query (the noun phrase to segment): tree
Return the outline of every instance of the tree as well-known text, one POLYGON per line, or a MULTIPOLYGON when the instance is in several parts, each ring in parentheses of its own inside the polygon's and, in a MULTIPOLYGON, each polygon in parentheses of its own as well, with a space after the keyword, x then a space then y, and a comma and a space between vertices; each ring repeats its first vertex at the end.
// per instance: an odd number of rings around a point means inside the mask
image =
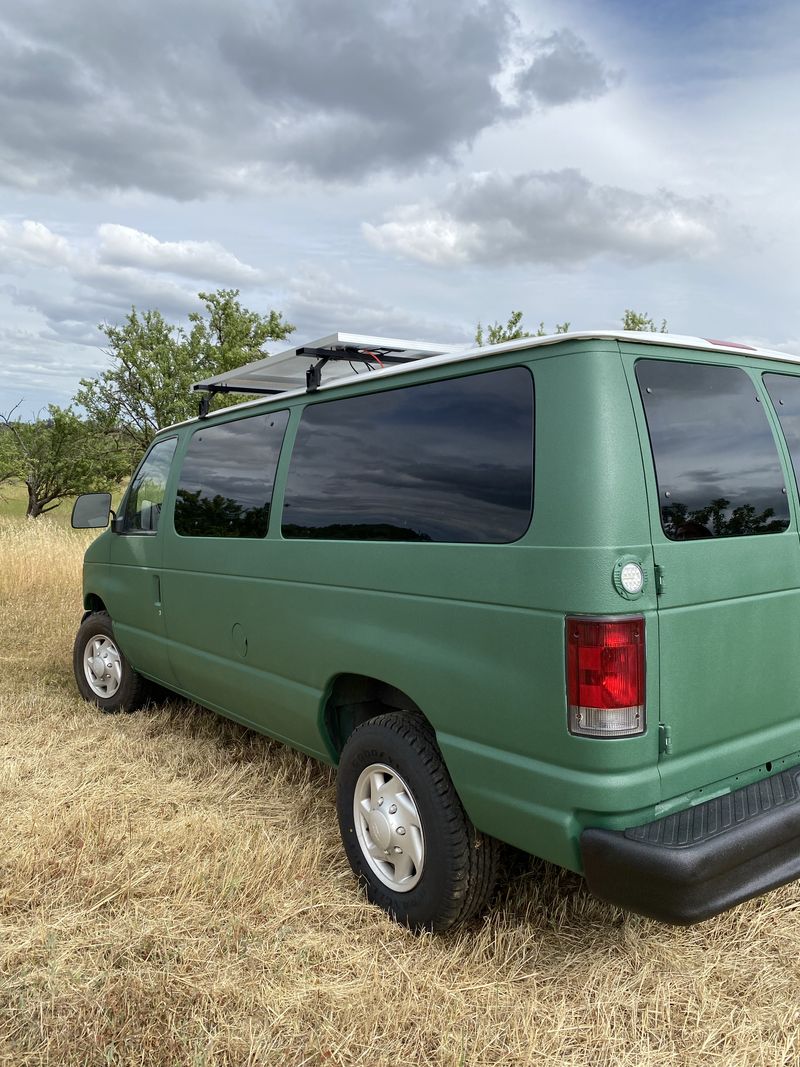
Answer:
POLYGON ((194 416, 197 412, 197 397, 190 392, 194 382, 264 357, 263 345, 269 340, 284 340, 295 328, 274 310, 264 315, 244 309, 238 299, 239 291, 220 289, 213 293, 199 293, 207 313, 196 312, 189 315, 189 329, 167 323, 158 310, 139 312, 133 307, 122 326, 102 325, 98 328, 106 335, 112 367, 93 379, 82 379, 74 401, 85 409, 91 419, 119 429, 128 440, 137 455, 144 451, 159 428, 194 416))
POLYGON ((200 312, 191 313, 188 318, 192 324, 188 342, 197 366, 211 368, 204 376, 223 373, 264 357, 263 346, 270 340, 285 340, 296 327, 283 319, 281 313, 271 310, 266 316, 243 308, 238 299, 239 291, 220 289, 213 293, 200 292, 198 296, 204 303, 209 316, 206 320, 200 312))
POLYGON ((14 418, 16 408, 5 414, 0 413, 0 474, 23 481, 28 491, 27 518, 34 518, 57 508, 64 497, 95 491, 110 491, 129 468, 128 458, 104 427, 82 420, 70 408, 64 409, 50 405, 47 418, 38 417, 29 423, 14 418))
MULTIPOLYGON (((479 321, 476 328, 475 341, 476 345, 481 346, 485 343, 491 345, 534 336, 545 336, 549 333, 544 327, 544 321, 540 322, 535 333, 525 330, 522 324, 523 311, 512 311, 506 324, 498 322, 488 325, 485 339, 482 325, 479 321)), ((560 324, 556 324, 553 333, 558 334, 569 332, 570 322, 565 322, 560 324)))
POLYGON ((5 483, 19 480, 21 473, 18 454, 14 438, 4 421, 0 421, 0 490, 5 483))
MULTIPOLYGON (((534 336, 546 336, 548 333, 542 320, 534 333, 523 328, 521 311, 512 311, 506 324, 496 322, 488 326, 485 335, 483 325, 478 321, 475 337, 475 344, 479 346, 486 344, 491 345, 534 336)), ((637 312, 631 309, 626 309, 622 318, 623 330, 640 332, 644 331, 668 333, 667 319, 662 319, 661 326, 657 327, 653 319, 645 312, 637 312)), ((562 323, 556 323, 552 332, 555 335, 567 333, 572 323, 567 321, 562 323)))
POLYGON ((623 329, 627 331, 642 332, 656 332, 665 333, 669 332, 666 319, 662 319, 660 327, 657 327, 655 321, 649 316, 647 312, 637 312, 631 309, 626 309, 622 319, 623 329))

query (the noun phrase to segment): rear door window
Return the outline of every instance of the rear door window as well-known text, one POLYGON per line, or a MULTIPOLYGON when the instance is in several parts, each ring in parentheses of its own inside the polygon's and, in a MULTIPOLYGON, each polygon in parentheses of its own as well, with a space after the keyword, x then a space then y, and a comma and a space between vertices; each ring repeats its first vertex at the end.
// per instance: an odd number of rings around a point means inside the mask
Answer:
POLYGON ((520 539, 531 522, 533 479, 533 380, 528 369, 517 367, 308 405, 298 429, 289 472, 282 522, 283 537, 385 541, 503 543, 520 539))
POLYGON ((674 540, 689 540, 784 532, 789 524, 788 501, 775 439, 751 378, 740 368, 679 361, 641 360, 636 363, 636 376, 645 411, 658 484, 660 516, 665 535, 674 540))
POLYGON ((288 417, 288 411, 279 411, 199 428, 192 436, 182 465, 176 497, 175 528, 180 536, 244 538, 263 538, 267 534, 275 473, 288 417))
POLYGON ((789 451, 797 483, 800 466, 800 376, 772 373, 763 374, 763 379, 780 422, 789 451))

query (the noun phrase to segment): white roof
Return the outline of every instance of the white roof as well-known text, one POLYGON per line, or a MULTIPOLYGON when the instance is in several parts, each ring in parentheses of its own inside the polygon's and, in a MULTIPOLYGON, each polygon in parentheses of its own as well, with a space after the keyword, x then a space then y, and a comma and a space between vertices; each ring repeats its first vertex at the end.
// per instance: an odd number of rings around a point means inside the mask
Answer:
POLYGON ((458 351, 459 346, 421 341, 379 337, 338 332, 321 339, 280 352, 222 374, 194 383, 194 391, 257 392, 282 392, 305 386, 307 368, 318 362, 320 350, 335 352, 338 348, 356 349, 374 355, 368 361, 357 366, 345 360, 332 361, 324 367, 324 381, 351 376, 368 366, 373 370, 392 364, 458 351), (310 348, 315 350, 314 354, 298 355, 298 348, 310 348))
MULTIPOLYGON (((355 345, 370 350, 383 347, 396 348, 405 361, 373 372, 382 377, 406 373, 420 367, 474 360, 508 352, 534 348, 578 340, 615 340, 713 352, 727 352, 800 365, 800 355, 775 351, 750 345, 676 334, 613 330, 609 331, 597 330, 521 338, 491 346, 473 347, 379 338, 337 332, 319 341, 309 343, 308 347, 323 348, 338 345, 355 345)), ((243 392, 247 392, 247 383, 252 388, 261 388, 265 392, 286 392, 288 396, 305 394, 305 369, 317 360, 313 357, 298 357, 294 348, 195 384, 194 390, 203 390, 218 383, 228 387, 227 391, 240 387, 243 392)), ((330 363, 324 368, 320 391, 333 388, 365 371, 363 364, 352 369, 347 361, 330 363)), ((258 398, 236 408, 264 402, 258 398)))

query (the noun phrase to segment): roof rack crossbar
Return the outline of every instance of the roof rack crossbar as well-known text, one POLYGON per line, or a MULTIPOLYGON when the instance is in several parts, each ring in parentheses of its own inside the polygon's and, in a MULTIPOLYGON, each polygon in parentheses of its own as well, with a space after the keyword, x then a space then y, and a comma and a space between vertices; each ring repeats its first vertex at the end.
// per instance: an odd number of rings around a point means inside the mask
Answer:
POLYGON ((306 371, 306 387, 308 392, 315 392, 321 383, 321 370, 330 361, 363 362, 369 366, 374 362, 379 366, 409 362, 410 358, 400 354, 401 350, 382 347, 369 348, 355 345, 342 345, 328 348, 305 346, 296 349, 296 355, 317 358, 318 362, 308 367, 306 371))
POLYGON ((194 387, 196 391, 203 392, 199 404, 198 417, 203 418, 209 414, 211 399, 217 394, 243 393, 265 395, 274 395, 283 391, 278 389, 255 387, 238 387, 223 385, 208 384, 194 387))

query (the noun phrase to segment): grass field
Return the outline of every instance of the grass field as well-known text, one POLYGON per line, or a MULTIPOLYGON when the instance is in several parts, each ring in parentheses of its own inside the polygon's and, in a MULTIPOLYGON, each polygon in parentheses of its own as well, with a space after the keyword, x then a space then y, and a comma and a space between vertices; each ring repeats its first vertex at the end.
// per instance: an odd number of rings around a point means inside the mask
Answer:
MULTIPOLYGON (((22 483, 15 482, 0 485, 0 517, 25 519, 27 507, 27 490, 22 483)), ((57 506, 42 517, 48 521, 62 527, 69 527, 72 509, 75 497, 66 497, 57 506)), ((122 494, 122 487, 113 494, 112 504, 115 508, 122 494)))
POLYGON ((800 1063, 800 892, 793 886, 687 931, 624 914, 589 897, 578 877, 533 861, 517 870, 488 915, 456 935, 414 937, 362 901, 338 845, 332 773, 308 759, 180 700, 121 717, 103 715, 78 699, 71 675, 71 644, 80 616, 80 559, 89 536, 52 521, 0 518, 0 1064, 207 1067, 214 1065, 517 1065, 786 1065, 800 1063))

